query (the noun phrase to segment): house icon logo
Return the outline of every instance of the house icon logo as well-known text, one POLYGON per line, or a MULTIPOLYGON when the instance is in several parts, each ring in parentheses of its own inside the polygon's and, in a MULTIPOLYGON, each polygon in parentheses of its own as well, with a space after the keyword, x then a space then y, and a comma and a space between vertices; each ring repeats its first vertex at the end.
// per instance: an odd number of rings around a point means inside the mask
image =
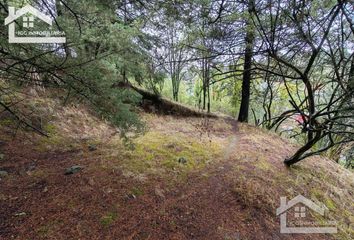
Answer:
POLYGON ((5 20, 5 25, 8 25, 9 31, 9 43, 66 43, 65 33, 60 31, 35 31, 31 30, 35 27, 35 18, 37 18, 45 23, 51 27, 54 21, 49 17, 30 5, 26 5, 26 6, 16 11, 15 12, 15 7, 9 7, 9 16, 5 20), (23 27, 24 31, 20 31, 16 32, 16 25, 23 27), (16 36, 16 33, 22 36, 20 37, 16 36), (20 23, 22 19, 22 25, 20 23), (52 37, 57 36, 59 37, 52 37))
POLYGON ((319 223, 302 220, 307 217, 307 210, 310 210, 319 215, 324 216, 326 211, 329 210, 324 206, 322 207, 310 200, 301 195, 299 195, 287 202, 286 197, 281 197, 281 202, 280 206, 276 211, 277 216, 281 215, 280 216, 280 233, 301 233, 305 234, 310 233, 337 233, 337 227, 333 226, 337 224, 334 221, 326 223, 332 226, 315 226, 319 223), (295 226, 290 227, 286 225, 288 224, 287 214, 292 214, 291 209, 293 209, 293 216, 297 223, 295 226), (297 205, 302 205, 301 207, 297 205))

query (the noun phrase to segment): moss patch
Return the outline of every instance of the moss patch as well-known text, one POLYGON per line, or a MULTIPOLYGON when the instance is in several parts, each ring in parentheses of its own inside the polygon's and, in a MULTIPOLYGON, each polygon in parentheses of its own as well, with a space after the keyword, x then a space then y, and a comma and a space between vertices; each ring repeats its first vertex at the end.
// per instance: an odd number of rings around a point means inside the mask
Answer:
POLYGON ((139 187, 133 187, 135 188, 131 189, 131 194, 135 195, 136 197, 140 196, 144 194, 144 191, 139 187))
POLYGON ((221 148, 218 143, 208 142, 204 142, 200 140, 192 138, 188 138, 178 133, 170 135, 155 131, 151 131, 134 140, 134 149, 132 150, 122 147, 120 142, 114 142, 110 147, 110 149, 115 148, 117 149, 117 153, 111 157, 113 162, 123 168, 123 170, 138 174, 154 174, 166 176, 166 173, 175 173, 183 178, 188 172, 205 167, 209 163, 221 158, 221 148), (185 162, 178 161, 183 158, 185 162))
POLYGON ((116 219, 117 219, 118 215, 116 211, 112 211, 107 213, 103 216, 102 216, 100 220, 100 224, 104 227, 108 227, 113 224, 116 219))

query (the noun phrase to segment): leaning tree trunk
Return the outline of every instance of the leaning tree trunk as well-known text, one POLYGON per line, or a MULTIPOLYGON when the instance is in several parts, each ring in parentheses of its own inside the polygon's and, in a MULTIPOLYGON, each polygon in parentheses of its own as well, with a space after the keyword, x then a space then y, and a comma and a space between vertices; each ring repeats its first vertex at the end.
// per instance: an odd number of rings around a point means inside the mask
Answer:
POLYGON ((292 157, 285 160, 284 163, 288 166, 290 166, 304 159, 304 154, 309 150, 320 140, 322 136, 321 131, 317 131, 315 136, 296 152, 292 157))
POLYGON ((248 122, 248 118, 250 98, 250 92, 251 72, 253 52, 255 33, 253 26, 252 27, 251 15, 254 10, 254 0, 249 0, 248 7, 249 16, 248 17, 246 29, 247 29, 245 41, 246 41, 246 45, 244 59, 244 66, 242 86, 242 96, 241 103, 238 120, 241 122, 248 122))

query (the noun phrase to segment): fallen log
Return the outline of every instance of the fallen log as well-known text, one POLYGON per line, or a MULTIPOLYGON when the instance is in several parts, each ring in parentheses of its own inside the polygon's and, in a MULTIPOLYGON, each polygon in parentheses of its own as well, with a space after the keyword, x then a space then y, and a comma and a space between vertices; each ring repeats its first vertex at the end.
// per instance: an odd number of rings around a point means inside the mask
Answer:
POLYGON ((159 114, 170 115, 174 115, 186 117, 201 117, 218 118, 218 115, 211 113, 204 112, 181 104, 167 99, 154 93, 148 91, 139 87, 135 86, 130 83, 126 82, 120 82, 113 85, 114 88, 128 88, 133 90, 139 94, 142 98, 140 105, 145 111, 150 112, 154 112, 159 114))

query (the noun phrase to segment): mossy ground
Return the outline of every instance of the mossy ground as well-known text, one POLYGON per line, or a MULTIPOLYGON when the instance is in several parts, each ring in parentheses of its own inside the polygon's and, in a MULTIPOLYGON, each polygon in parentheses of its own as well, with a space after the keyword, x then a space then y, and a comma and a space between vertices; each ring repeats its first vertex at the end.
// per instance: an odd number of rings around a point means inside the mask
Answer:
POLYGON ((102 164, 103 168, 119 167, 127 175, 137 176, 145 175, 143 176, 153 175, 168 178, 171 180, 181 181, 189 172, 199 170, 208 164, 221 158, 221 147, 218 143, 210 141, 201 141, 192 137, 187 137, 179 133, 173 135, 151 130, 151 131, 133 141, 133 148, 126 147, 118 140, 111 141, 102 151, 109 152, 109 156, 105 157, 106 159, 102 164), (181 158, 186 159, 185 164, 179 161, 181 158))

